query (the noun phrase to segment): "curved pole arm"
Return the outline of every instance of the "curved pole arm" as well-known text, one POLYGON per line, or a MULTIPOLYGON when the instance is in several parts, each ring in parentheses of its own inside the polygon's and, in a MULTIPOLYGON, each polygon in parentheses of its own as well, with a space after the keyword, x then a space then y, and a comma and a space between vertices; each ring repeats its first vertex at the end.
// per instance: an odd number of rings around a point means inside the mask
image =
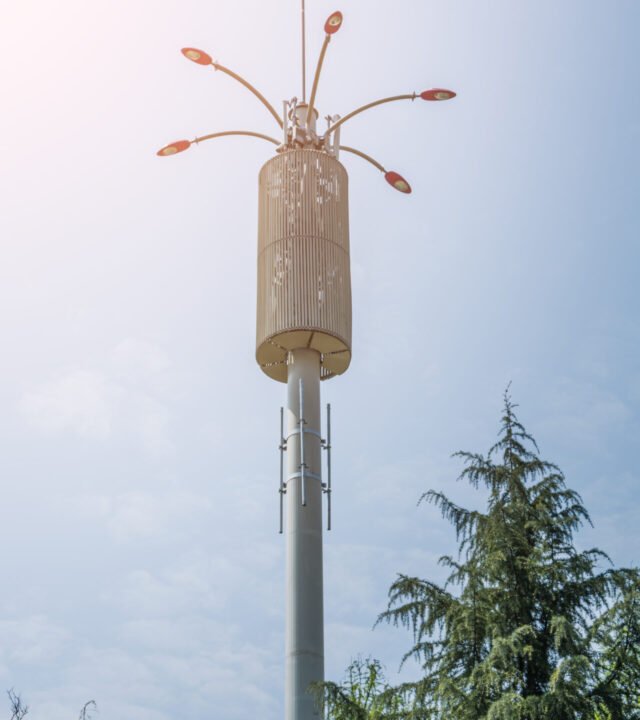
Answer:
POLYGON ((312 118, 319 79, 326 52, 329 43, 331 39, 331 35, 326 33, 316 68, 309 105, 307 109, 306 126, 309 127, 310 119, 312 118))
POLYGON ((346 115, 328 128, 326 132, 327 135, 335 130, 344 123, 353 117, 371 108, 382 104, 402 100, 415 100, 419 95, 415 93, 388 97, 372 102, 360 107, 346 115))
POLYGON ((353 154, 358 156, 371 164, 383 173, 387 172, 383 166, 370 156, 354 148, 342 145, 338 146, 341 151, 345 151, 353 154))
POLYGON ((278 115, 273 107, 263 95, 258 90, 236 73, 212 60, 211 64, 214 68, 228 75, 239 82, 257 97, 260 102, 267 108, 281 128, 283 127, 283 121, 278 115))
POLYGON ((277 146, 281 144, 275 139, 263 134, 250 131, 225 131, 223 132, 219 132, 197 137, 192 142, 197 144, 203 141, 220 137, 237 135, 242 136, 248 136, 260 138, 272 143, 277 146))
POLYGON ((399 173, 392 171, 387 171, 383 166, 370 156, 354 148, 346 146, 340 145, 339 149, 356 155, 368 162, 381 172, 382 172, 386 181, 396 190, 404 194, 409 194, 412 192, 410 184, 399 173))

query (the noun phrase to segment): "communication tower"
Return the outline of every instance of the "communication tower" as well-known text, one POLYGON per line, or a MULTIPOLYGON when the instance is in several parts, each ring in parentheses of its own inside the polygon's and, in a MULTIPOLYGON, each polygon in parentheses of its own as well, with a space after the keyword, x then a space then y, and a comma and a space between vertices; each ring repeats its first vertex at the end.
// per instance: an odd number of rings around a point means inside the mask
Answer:
POLYGON ((381 104, 403 100, 446 101, 456 96, 453 91, 441 88, 383 98, 363 105, 344 116, 329 115, 324 133, 317 129, 316 93, 328 45, 343 23, 342 12, 331 13, 324 26, 325 36, 314 75, 310 97, 306 99, 305 6, 302 0, 302 98, 284 101, 281 115, 254 86, 198 48, 182 48, 186 59, 228 75, 252 92, 270 113, 280 129, 280 139, 248 130, 229 130, 170 143, 156 153, 162 157, 176 155, 206 140, 236 135, 260 138, 275 145, 275 153, 259 171, 256 361, 265 375, 287 385, 286 408, 280 408, 280 478, 278 490, 280 501, 280 533, 286 530, 285 720, 310 720, 321 716, 308 689, 311 682, 324 680, 323 574, 322 547, 322 496, 327 497, 327 529, 331 530, 331 426, 330 405, 326 410, 326 438, 321 433, 320 382, 347 371, 351 358, 352 323, 347 172, 339 160, 341 151, 356 155, 374 166, 394 189, 406 194, 412 193, 410 185, 398 172, 386 170, 378 161, 358 149, 340 144, 341 126, 354 116, 381 104), (327 451, 326 482, 322 480, 321 453, 327 451))

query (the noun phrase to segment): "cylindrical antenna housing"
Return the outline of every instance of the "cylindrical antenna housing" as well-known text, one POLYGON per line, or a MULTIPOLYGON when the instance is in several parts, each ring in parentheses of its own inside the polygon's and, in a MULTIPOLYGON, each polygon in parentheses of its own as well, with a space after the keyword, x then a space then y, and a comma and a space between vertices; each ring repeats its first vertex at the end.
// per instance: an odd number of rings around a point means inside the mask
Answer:
POLYGON ((341 163, 325 152, 305 148, 286 151, 269 160, 261 169, 259 178, 257 330, 256 360, 268 377, 287 383, 287 357, 289 352, 299 348, 315 349, 321 355, 321 379, 346 372, 351 358, 351 295, 348 210, 348 177, 341 163))

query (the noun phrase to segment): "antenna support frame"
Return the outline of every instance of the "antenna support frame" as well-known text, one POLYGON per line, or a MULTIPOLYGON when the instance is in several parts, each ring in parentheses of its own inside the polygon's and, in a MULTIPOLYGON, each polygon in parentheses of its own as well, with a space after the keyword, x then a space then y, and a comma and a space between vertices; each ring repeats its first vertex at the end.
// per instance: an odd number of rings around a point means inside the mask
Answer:
MULTIPOLYGON (((284 408, 280 407, 280 441, 278 446, 280 462, 279 501, 279 534, 283 534, 284 528, 284 497, 287 493, 288 481, 300 478, 301 482, 302 507, 306 507, 306 480, 310 479, 320 482, 323 494, 327 496, 327 531, 332 530, 331 513, 332 509, 331 498, 332 489, 331 438, 331 405, 327 402, 326 409, 326 438, 317 430, 306 427, 306 421, 303 416, 303 403, 301 399, 298 427, 290 431, 285 438, 284 431, 284 408), (323 482, 321 475, 309 470, 304 461, 304 439, 306 435, 312 435, 320 439, 320 449, 327 452, 326 468, 327 472, 327 483, 323 482), (300 458, 299 471, 288 474, 285 482, 284 475, 284 453, 288 451, 288 440, 295 435, 300 435, 300 458)), ((300 380, 300 399, 303 393, 302 380, 300 380)))

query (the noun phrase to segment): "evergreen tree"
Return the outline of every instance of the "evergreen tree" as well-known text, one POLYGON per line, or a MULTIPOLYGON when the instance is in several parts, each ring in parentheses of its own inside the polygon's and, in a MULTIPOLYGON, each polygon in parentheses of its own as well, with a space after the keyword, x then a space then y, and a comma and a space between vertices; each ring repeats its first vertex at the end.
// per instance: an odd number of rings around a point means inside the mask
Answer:
POLYGON ((405 658, 417 658, 424 668, 424 678, 410 686, 418 703, 428 710, 434 720, 584 720, 607 712, 613 720, 640 718, 636 694, 640 677, 638 657, 638 573, 631 570, 598 570, 606 555, 598 549, 577 551, 573 534, 589 517, 579 495, 568 488, 558 467, 539 458, 537 445, 518 420, 509 396, 506 392, 500 437, 486 455, 458 452, 465 466, 460 477, 476 488, 483 486, 488 492, 486 512, 471 511, 455 504, 442 493, 430 491, 421 498, 436 505, 455 529, 459 545, 458 557, 444 556, 440 561, 451 570, 445 586, 402 575, 391 586, 389 608, 379 619, 412 628, 415 643, 405 658))
MULTIPOLYGON (((445 556, 439 561, 451 571, 444 587, 430 581, 402 575, 390 587, 388 609, 377 619, 410 628, 415 642, 403 660, 416 659, 424 669, 422 679, 395 689, 404 704, 396 717, 437 720, 640 720, 640 584, 638 570, 599 568, 609 560, 599 549, 580 551, 574 546, 574 533, 590 518, 578 494, 567 487, 559 467, 540 459, 538 447, 517 418, 507 390, 499 439, 486 456, 465 452, 455 453, 465 465, 460 478, 489 493, 485 512, 464 509, 439 492, 429 491, 420 499, 434 504, 454 527, 459 545, 457 557, 445 556)), ((332 715, 335 720, 377 717, 366 715, 332 715)))

